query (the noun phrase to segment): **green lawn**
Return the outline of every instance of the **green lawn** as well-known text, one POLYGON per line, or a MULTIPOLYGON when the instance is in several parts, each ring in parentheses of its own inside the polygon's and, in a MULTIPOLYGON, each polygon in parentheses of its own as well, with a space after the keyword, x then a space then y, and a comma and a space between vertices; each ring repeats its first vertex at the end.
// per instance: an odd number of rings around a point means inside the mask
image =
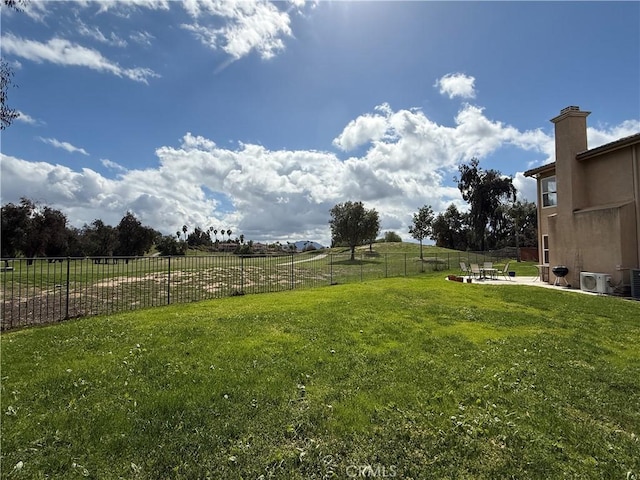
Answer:
POLYGON ((625 479, 640 475, 640 302, 532 287, 465 284, 444 281, 442 271, 415 277, 386 279, 306 290, 243 296, 85 319, 1 334, 2 478, 191 479, 281 479, 364 478, 366 466, 378 478, 602 478, 625 479))

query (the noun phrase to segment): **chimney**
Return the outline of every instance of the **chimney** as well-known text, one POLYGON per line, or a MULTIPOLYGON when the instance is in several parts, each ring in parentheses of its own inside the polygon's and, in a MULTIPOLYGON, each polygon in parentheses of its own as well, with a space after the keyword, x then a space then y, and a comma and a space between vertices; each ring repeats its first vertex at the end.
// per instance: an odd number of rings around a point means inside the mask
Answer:
POLYGON ((587 144, 587 129, 586 118, 591 112, 581 111, 578 106, 569 106, 561 110, 560 115, 550 120, 555 124, 556 179, 558 207, 559 212, 569 213, 587 206, 587 191, 584 187, 581 165, 576 161, 576 155, 588 149, 587 144))

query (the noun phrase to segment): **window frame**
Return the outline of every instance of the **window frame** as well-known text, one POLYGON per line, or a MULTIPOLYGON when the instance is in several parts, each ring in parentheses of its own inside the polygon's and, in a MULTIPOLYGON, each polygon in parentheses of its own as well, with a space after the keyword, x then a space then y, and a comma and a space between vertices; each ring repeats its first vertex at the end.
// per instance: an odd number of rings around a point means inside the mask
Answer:
POLYGON ((552 176, 545 177, 540 180, 540 186, 541 202, 542 208, 548 208, 557 206, 557 184, 555 175, 550 175, 552 176), (549 184, 553 181, 554 188, 553 190, 549 189, 549 184))
POLYGON ((547 265, 549 264, 549 235, 547 234, 543 234, 542 237, 542 264, 547 265))

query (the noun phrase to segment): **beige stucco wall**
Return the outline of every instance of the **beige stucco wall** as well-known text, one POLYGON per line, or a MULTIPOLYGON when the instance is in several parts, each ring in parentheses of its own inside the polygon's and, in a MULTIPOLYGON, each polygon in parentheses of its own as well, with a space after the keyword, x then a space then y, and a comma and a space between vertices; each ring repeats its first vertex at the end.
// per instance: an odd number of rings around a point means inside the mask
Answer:
MULTIPOLYGON (((603 273, 609 274, 615 282, 622 282, 624 272, 617 267, 624 265, 625 247, 629 245, 626 239, 628 235, 628 224, 629 214, 634 212, 633 204, 626 205, 584 210, 575 213, 573 227, 576 233, 577 243, 574 247, 580 259, 580 264, 574 265, 575 271, 574 282, 579 286, 579 271, 603 273)), ((569 250, 565 255, 571 255, 569 250)), ((571 246, 565 246, 570 250, 571 246)))
MULTIPOLYGON (((564 265, 570 269, 566 279, 575 289, 580 287, 580 271, 610 274, 614 282, 628 284, 630 269, 640 268, 640 142, 636 136, 587 151, 586 120, 589 112, 580 111, 578 107, 568 107, 552 120, 555 125, 556 162, 548 168, 544 167, 533 173, 537 177, 539 246, 541 262, 543 257, 543 235, 549 235, 549 266, 564 265), (556 175, 557 207, 542 207, 541 180, 556 175)), ((548 281, 553 284, 555 277, 551 272, 548 281)))
POLYGON ((627 148, 615 151, 603 156, 592 158, 578 162, 578 166, 584 173, 581 178, 580 188, 584 189, 586 193, 586 202, 583 208, 632 201, 634 197, 634 185, 632 155, 632 148, 627 148))
POLYGON ((543 246, 542 236, 549 234, 549 224, 548 217, 557 214, 557 206, 549 207, 542 207, 542 179, 555 175, 554 171, 541 175, 538 180, 537 185, 538 225, 538 246, 540 263, 544 263, 543 246))

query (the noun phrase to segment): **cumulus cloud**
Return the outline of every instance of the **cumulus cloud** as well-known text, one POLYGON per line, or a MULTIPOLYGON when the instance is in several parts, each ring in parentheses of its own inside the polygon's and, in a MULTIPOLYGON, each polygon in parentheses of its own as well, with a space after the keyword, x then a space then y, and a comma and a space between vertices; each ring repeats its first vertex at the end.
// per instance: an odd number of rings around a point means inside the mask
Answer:
POLYGON ((77 147, 65 141, 60 141, 56 139, 52 138, 48 138, 38 137, 38 140, 51 145, 57 148, 63 149, 70 153, 80 153, 87 156, 89 155, 85 149, 77 147))
POLYGON ((59 38, 53 38, 45 43, 21 38, 9 33, 3 36, 1 48, 4 53, 16 56, 39 63, 45 61, 64 66, 80 66, 89 68, 96 71, 110 73, 119 77, 125 77, 135 81, 147 84, 149 78, 159 77, 153 70, 146 68, 124 68, 106 58, 98 51, 75 44, 65 39, 59 38))
POLYGON ((378 140, 384 137, 389 127, 387 118, 380 115, 369 115, 367 114, 359 117, 348 124, 343 131, 333 142, 334 145, 346 151, 351 150, 359 146, 369 142, 378 140))
MULTIPOLYGON (((553 138, 539 130, 523 131, 487 117, 481 107, 464 105, 448 126, 438 124, 416 109, 395 110, 384 104, 348 123, 334 142, 343 148, 367 145, 366 153, 344 159, 331 152, 300 150, 271 150, 260 145, 239 143, 235 148, 222 147, 209 138, 186 132, 177 145, 164 145, 156 149, 157 164, 146 169, 128 170, 112 160, 101 159, 102 166, 118 173, 112 180, 90 169, 76 171, 64 166, 24 160, 2 154, 2 201, 16 201, 23 196, 42 201, 64 211, 76 226, 100 218, 114 226, 129 209, 144 223, 170 235, 183 225, 232 229, 257 242, 309 238, 328 244, 331 240, 328 225, 330 207, 339 202, 358 199, 379 212, 383 231, 392 230, 405 233, 413 212, 425 204, 431 205, 437 213, 452 203, 463 206, 460 193, 450 181, 460 164, 476 156, 482 161, 506 146, 529 152, 545 161, 553 151, 553 138)), ((535 201, 535 181, 517 172, 513 180, 521 199, 535 201)), ((604 129, 590 129, 590 138, 603 138, 633 130, 639 126, 635 120, 604 129)))
POLYGON ((513 178, 513 184, 517 191, 517 196, 519 200, 523 201, 536 202, 537 192, 537 181, 533 178, 524 176, 524 172, 517 172, 513 178))
POLYGON ((444 95, 446 95, 450 98, 458 97, 468 99, 475 98, 475 78, 461 73, 452 73, 445 75, 436 81, 434 86, 439 88, 439 92, 444 95))
POLYGON ((221 49, 235 59, 243 57, 255 50, 264 59, 271 58, 284 49, 283 37, 288 37, 292 35, 289 12, 280 11, 275 4, 262 1, 232 0, 221 2, 210 0, 189 0, 182 2, 183 6, 193 19, 195 23, 182 25, 183 28, 191 32, 204 44, 213 49, 221 49), (224 21, 223 26, 218 25, 220 18, 224 21))

